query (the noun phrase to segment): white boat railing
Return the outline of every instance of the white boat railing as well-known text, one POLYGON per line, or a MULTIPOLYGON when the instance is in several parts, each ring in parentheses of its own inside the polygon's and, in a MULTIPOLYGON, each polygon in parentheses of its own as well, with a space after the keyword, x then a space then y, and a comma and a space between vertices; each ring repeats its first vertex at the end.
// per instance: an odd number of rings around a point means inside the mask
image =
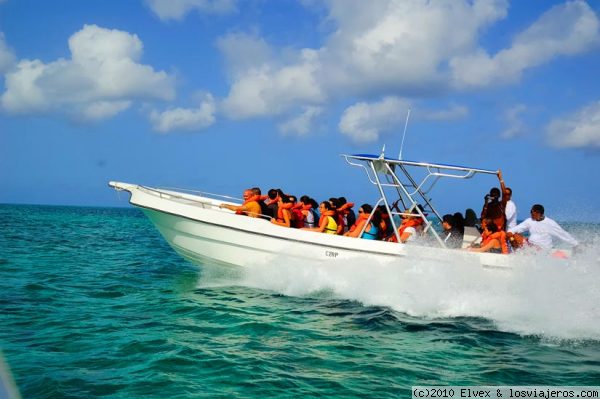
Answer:
POLYGON ((159 190, 163 190, 181 192, 188 194, 190 194, 207 198, 222 200, 240 203, 244 201, 240 198, 226 195, 212 193, 210 192, 188 189, 184 188, 170 187, 158 187, 159 190))
MULTIPOLYGON (((243 200, 232 196, 211 193, 203 191, 169 187, 164 187, 156 188, 144 186, 138 186, 140 189, 158 196, 164 199, 175 199, 181 202, 200 205, 204 208, 210 207, 220 211, 225 211, 219 206, 224 202, 236 205, 242 204, 243 200), (218 203, 214 201, 219 201, 218 203)), ((272 216, 262 214, 258 214, 260 218, 269 220, 273 218, 272 216)), ((242 211, 242 213, 250 213, 248 212, 242 211)))
POLYGON ((201 205, 204 207, 219 208, 220 203, 214 202, 219 199, 224 199, 228 202, 232 202, 231 199, 239 203, 242 201, 234 197, 203 192, 192 190, 184 190, 177 188, 156 188, 138 185, 139 189, 146 192, 164 199, 174 199, 182 202, 201 205), (185 192, 177 192, 179 191, 187 191, 185 192), (214 197, 216 198, 210 198, 210 196, 214 197))
MULTIPOLYGON (((462 179, 469 179, 478 174, 495 174, 499 172, 480 168, 410 161, 385 157, 382 152, 380 156, 364 154, 350 155, 342 155, 349 164, 364 169, 370 182, 378 188, 380 197, 375 208, 383 203, 389 215, 396 239, 400 243, 400 237, 394 216, 400 217, 407 216, 419 217, 424 222, 423 235, 430 234, 441 247, 446 247, 445 242, 433 227, 433 223, 428 217, 431 213, 441 224, 442 218, 433 205, 430 193, 438 181, 443 178, 462 179)), ((368 226, 368 220, 363 230, 368 226)))

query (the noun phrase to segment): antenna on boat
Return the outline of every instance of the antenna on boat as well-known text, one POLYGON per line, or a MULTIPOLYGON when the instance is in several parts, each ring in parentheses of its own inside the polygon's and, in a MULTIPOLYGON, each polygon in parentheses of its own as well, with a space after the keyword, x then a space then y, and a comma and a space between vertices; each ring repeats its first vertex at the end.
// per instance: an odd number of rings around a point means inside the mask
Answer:
POLYGON ((406 123, 405 121, 405 126, 402 138, 401 145, 399 153, 398 158, 400 161, 402 158, 402 154, 405 136, 406 134, 408 123, 411 111, 410 107, 407 112, 406 123))
POLYGON ((385 157, 385 143, 382 148, 381 154, 379 158, 382 159, 386 158, 385 157))

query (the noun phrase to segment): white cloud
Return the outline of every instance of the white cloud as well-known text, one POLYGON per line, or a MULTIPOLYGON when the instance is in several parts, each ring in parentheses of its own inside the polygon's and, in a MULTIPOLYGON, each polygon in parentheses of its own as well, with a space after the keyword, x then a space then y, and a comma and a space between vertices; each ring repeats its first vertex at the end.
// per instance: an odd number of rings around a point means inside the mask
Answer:
POLYGON ((46 64, 39 60, 21 60, 5 77, 6 90, 0 98, 0 105, 11 113, 61 112, 89 120, 96 120, 112 116, 130 106, 130 102, 135 99, 155 99, 168 100, 173 98, 175 94, 173 78, 163 71, 155 72, 152 67, 139 63, 143 49, 142 43, 137 36, 123 31, 106 29, 93 25, 87 25, 70 37, 69 44, 72 59, 60 59, 46 64))
POLYGON ((526 128, 525 125, 521 119, 521 114, 527 110, 527 106, 523 104, 517 104, 506 111, 504 115, 504 119, 507 125, 507 127, 500 135, 502 138, 509 139, 517 137, 525 133, 526 128))
POLYGON ((299 54, 299 59, 297 63, 280 67, 264 65, 256 69, 250 69, 240 75, 234 82, 227 97, 223 102, 223 108, 227 115, 234 119, 275 115, 280 114, 298 104, 319 104, 325 100, 325 95, 315 77, 315 71, 318 67, 317 55, 314 51, 306 49, 299 54))
POLYGON ((224 103, 224 109, 231 118, 242 118, 277 115, 301 106, 319 106, 326 100, 336 97, 395 94, 402 96, 444 89, 446 85, 445 66, 450 57, 472 51, 476 44, 478 32, 486 26, 504 17, 507 9, 507 0, 461 0, 432 2, 424 0, 392 0, 372 2, 365 8, 363 0, 332 0, 327 3, 330 19, 337 29, 327 38, 322 48, 298 50, 295 57, 290 55, 294 50, 274 51, 261 39, 251 35, 229 35, 217 42, 228 63, 230 70, 235 71, 229 94, 224 103), (257 56, 243 56, 255 48, 257 56))
POLYGON ((285 122, 280 124, 279 127, 280 132, 286 135, 294 134, 298 136, 303 136, 307 135, 311 131, 314 120, 316 118, 322 113, 322 108, 313 106, 307 106, 301 114, 288 120, 285 122))
POLYGON ((97 101, 91 103, 82 108, 81 115, 84 120, 93 121, 109 118, 125 110, 130 107, 132 101, 97 101))
POLYGON ((407 100, 395 97, 387 97, 378 102, 372 103, 360 102, 349 107, 344 112, 338 126, 341 132, 351 138, 351 140, 357 143, 364 143, 377 141, 381 133, 398 128, 405 119, 409 104, 407 100))
POLYGON ((4 34, 0 31, 0 74, 6 72, 14 63, 16 58, 14 54, 10 48, 6 45, 4 34))
POLYGON ((595 13, 585 1, 579 0, 555 6, 545 13, 533 24, 523 32, 516 36, 511 47, 500 51, 494 57, 481 49, 466 55, 458 55, 450 60, 450 65, 453 73, 454 85, 459 88, 477 87, 495 84, 503 84, 517 81, 525 70, 542 64, 559 56, 578 54, 597 46, 600 42, 600 23, 595 13))
POLYGON ((563 148, 587 148, 600 149, 600 100, 586 106, 580 110, 572 114, 562 118, 554 120, 546 127, 546 132, 549 143, 554 147, 563 148))
POLYGON ((191 109, 187 108, 177 108, 169 109, 163 112, 153 111, 150 115, 150 119, 152 123, 154 130, 163 133, 180 130, 195 131, 203 129, 211 125, 215 122, 215 116, 216 108, 214 99, 211 95, 207 95, 198 108, 191 109))
POLYGON ((444 1, 409 0, 405 1, 378 1, 367 9, 361 0, 335 0, 331 2, 330 18, 336 22, 338 28, 331 37, 323 51, 324 63, 329 67, 324 72, 327 80, 339 85, 342 90, 353 89, 359 93, 394 93, 402 95, 445 87, 445 64, 451 57, 470 51, 477 43, 478 34, 482 29, 506 16, 508 5, 506 0, 444 1))
POLYGON ((202 13, 215 14, 227 14, 237 10, 237 0, 146 0, 146 3, 155 14, 163 21, 170 20, 181 20, 190 12, 195 10, 202 13))
MULTIPOLYGON (((491 55, 478 46, 482 32, 508 15, 508 0, 379 0, 364 7, 364 0, 330 0, 325 2, 328 21, 333 29, 320 48, 288 49, 273 49, 257 35, 229 35, 218 41, 218 47, 223 52, 232 75, 230 91, 223 103, 227 115, 233 118, 244 118, 279 115, 304 106, 323 106, 326 101, 351 96, 359 98, 388 96, 415 97, 508 83, 518 80, 524 71, 550 61, 558 56, 577 54, 592 49, 600 40, 598 17, 584 0, 576 0, 551 8, 529 27, 516 36, 509 47, 491 55)), ((455 109, 458 118, 466 110, 455 109)), ((437 115, 443 119, 449 115, 437 115)))

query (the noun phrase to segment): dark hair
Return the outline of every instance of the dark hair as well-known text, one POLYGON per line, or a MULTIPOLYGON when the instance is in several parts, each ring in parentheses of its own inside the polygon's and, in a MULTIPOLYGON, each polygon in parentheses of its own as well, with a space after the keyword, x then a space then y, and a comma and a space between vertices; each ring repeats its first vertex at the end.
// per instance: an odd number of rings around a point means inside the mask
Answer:
POLYGON ((329 199, 330 204, 331 204, 333 209, 339 208, 342 204, 340 204, 340 202, 338 198, 335 198, 333 197, 329 199))
POLYGON ((333 208, 330 202, 326 201, 322 201, 321 204, 323 204, 327 210, 333 210, 333 208))
POLYGON ((494 233, 499 231, 499 229, 492 219, 485 219, 484 224, 485 222, 485 226, 490 232, 494 233))
POLYGON ((463 235, 464 233, 465 221, 461 213, 457 212, 453 214, 453 216, 454 222, 453 227, 457 228, 463 235))
POLYGON ((280 197, 282 202, 284 203, 288 203, 292 202, 291 197, 288 196, 282 193, 281 192, 280 197))
POLYGON ((469 227, 475 227, 475 226, 477 222, 477 218, 476 214, 474 210, 470 208, 469 208, 465 210, 464 226, 469 227))
POLYGON ((532 206, 531 210, 540 213, 542 215, 544 215, 544 211, 545 211, 544 207, 540 204, 536 204, 532 206))
POLYGON ((278 194, 278 190, 274 189, 270 189, 268 192, 268 197, 272 200, 276 198, 278 194))
POLYGON ((373 208, 370 204, 366 204, 366 203, 360 206, 360 208, 362 208, 365 213, 372 213, 373 209, 373 208))
POLYGON ((500 197, 501 193, 500 194, 500 189, 496 187, 492 187, 494 188, 490 189, 490 196, 496 197, 500 197))
POLYGON ((339 197, 338 200, 339 206, 341 206, 347 203, 347 201, 345 197, 339 197))
MULTIPOLYGON (((381 231, 381 229, 380 225, 382 220, 381 213, 379 209, 375 209, 377 210, 372 211, 371 216, 371 220, 370 222, 376 227, 378 231, 381 231)), ((363 204, 363 210, 364 208, 365 204, 364 206, 363 204)))
POLYGON ((290 200, 290 202, 295 202, 293 203, 297 202, 297 200, 296 196, 292 195, 289 195, 288 197, 290 200))
POLYGON ((454 216, 450 214, 447 214, 442 217, 442 221, 449 224, 450 226, 454 227, 455 221, 455 220, 454 216))
POLYGON ((509 195, 513 196, 512 195, 513 191, 512 190, 510 187, 505 187, 505 190, 509 192, 509 195))
POLYGON ((251 188, 251 191, 256 195, 261 195, 262 193, 260 188, 258 187, 255 187, 251 188))
POLYGON ((306 205, 310 204, 310 197, 306 195, 304 195, 300 197, 300 202, 301 202, 306 205))

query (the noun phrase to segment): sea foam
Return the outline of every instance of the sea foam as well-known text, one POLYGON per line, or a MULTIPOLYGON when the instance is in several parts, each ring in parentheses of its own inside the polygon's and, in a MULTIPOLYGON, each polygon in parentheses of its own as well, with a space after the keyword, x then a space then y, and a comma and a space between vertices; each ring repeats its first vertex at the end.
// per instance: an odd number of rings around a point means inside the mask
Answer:
POLYGON ((290 296, 313 296, 328 292, 333 297, 359 301, 364 304, 388 307, 411 316, 429 319, 456 317, 475 317, 489 319, 502 331, 554 339, 581 340, 600 340, 600 252, 593 246, 574 258, 567 260, 549 258, 545 256, 532 256, 513 270, 484 269, 478 263, 466 264, 463 257, 438 263, 419 259, 398 260, 378 264, 368 257, 354 259, 350 261, 302 262, 282 256, 268 264, 254 265, 238 275, 219 279, 218 284, 236 284, 278 292, 290 296))

